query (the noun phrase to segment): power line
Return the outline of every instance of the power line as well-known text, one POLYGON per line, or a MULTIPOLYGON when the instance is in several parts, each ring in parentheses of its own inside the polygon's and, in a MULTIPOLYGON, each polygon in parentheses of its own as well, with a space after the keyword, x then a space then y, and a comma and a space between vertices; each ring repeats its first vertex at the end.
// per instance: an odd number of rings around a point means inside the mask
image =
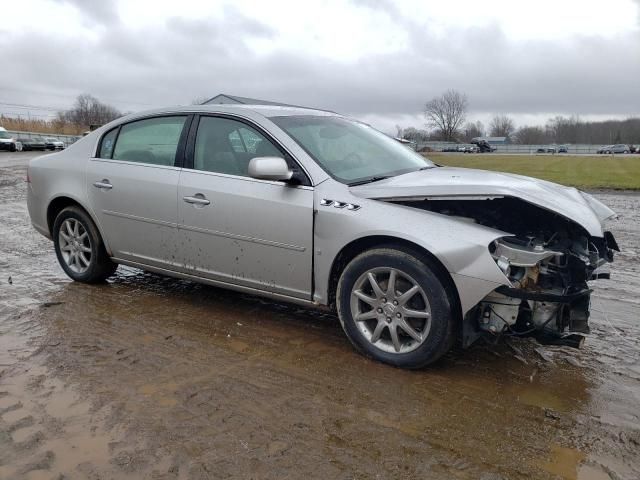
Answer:
MULTIPOLYGON (((76 99, 78 95, 67 95, 55 93, 48 93, 40 91, 1 86, 0 87, 0 91, 4 90, 8 90, 18 92, 27 93, 44 96, 53 96, 63 98, 67 98, 76 99)), ((118 99, 112 99, 101 97, 99 100, 111 103, 118 103, 135 105, 150 106, 152 107, 158 104, 149 103, 118 99)))
POLYGON ((26 104, 20 104, 12 103, 0 102, 0 106, 5 106, 14 108, 29 109, 33 109, 51 111, 56 112, 65 108, 58 108, 26 104))

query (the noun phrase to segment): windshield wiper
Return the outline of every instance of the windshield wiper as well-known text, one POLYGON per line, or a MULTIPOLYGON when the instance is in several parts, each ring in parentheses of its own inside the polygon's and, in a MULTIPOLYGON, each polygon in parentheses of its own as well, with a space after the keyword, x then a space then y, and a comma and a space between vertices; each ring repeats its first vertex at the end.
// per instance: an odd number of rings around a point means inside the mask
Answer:
POLYGON ((349 183, 348 185, 349 187, 354 186, 356 186, 370 183, 390 178, 393 176, 391 175, 387 175, 385 176, 373 176, 366 179, 361 180, 349 183))

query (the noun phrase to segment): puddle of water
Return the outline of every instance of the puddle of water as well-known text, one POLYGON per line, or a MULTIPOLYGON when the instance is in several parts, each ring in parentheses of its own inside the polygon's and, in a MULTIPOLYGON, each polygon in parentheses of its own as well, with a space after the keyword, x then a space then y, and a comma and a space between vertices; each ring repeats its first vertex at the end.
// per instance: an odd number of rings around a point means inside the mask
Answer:
POLYGON ((582 465, 578 468, 577 475, 577 480, 611 480, 611 477, 605 472, 599 468, 594 467, 589 465, 582 465))
POLYGON ((542 468, 548 472, 567 480, 578 480, 578 468, 582 461, 586 458, 585 454, 575 449, 564 447, 557 445, 551 445, 550 452, 550 459, 546 462, 542 464, 542 468))
POLYGON ((56 381, 56 386, 51 385, 54 383, 50 381, 45 384, 45 388, 50 391, 55 390, 55 395, 51 395, 47 400, 45 408, 46 413, 52 417, 59 419, 67 419, 75 417, 81 417, 87 415, 90 409, 90 403, 81 400, 79 394, 69 388, 65 388, 64 384, 60 381, 56 381))
MULTIPOLYGON (((564 447, 553 444, 550 449, 550 458, 542 464, 542 468, 546 471, 567 480, 612 480, 612 477, 603 469, 595 465, 589 464, 589 457, 584 453, 576 449, 564 447)), ((623 467, 622 469, 618 471, 624 471, 623 467)))
POLYGON ((507 389, 510 395, 513 395, 520 402, 526 405, 537 407, 543 409, 551 409, 560 412, 567 412, 572 410, 574 406, 567 397, 562 397, 547 388, 542 388, 538 385, 532 384, 513 385, 507 389))
POLYGON ((79 464, 84 463, 105 466, 109 463, 110 456, 109 444, 114 440, 110 436, 101 434, 92 434, 86 425, 66 426, 64 438, 58 438, 46 441, 43 444, 42 449, 55 452, 55 458, 52 468, 54 471, 65 472, 69 474, 74 472, 79 464))
POLYGON ((0 332, 0 368, 13 365, 21 360, 21 358, 30 353, 30 349, 26 345, 29 337, 24 335, 18 335, 11 333, 6 333, 0 332))

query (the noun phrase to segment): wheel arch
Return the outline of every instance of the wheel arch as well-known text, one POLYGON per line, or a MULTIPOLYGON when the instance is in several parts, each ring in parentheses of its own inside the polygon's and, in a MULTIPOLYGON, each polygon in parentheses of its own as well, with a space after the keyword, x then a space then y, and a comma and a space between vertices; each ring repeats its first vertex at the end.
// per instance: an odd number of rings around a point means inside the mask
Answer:
POLYGON ((108 254, 111 255, 111 250, 97 220, 90 209, 86 208, 78 199, 65 195, 61 195, 53 198, 48 204, 46 214, 47 227, 52 239, 53 237, 53 225, 58 214, 65 208, 72 206, 80 207, 91 219, 96 227, 108 254))
POLYGON ((435 269, 435 273, 442 281, 448 296, 457 325, 462 325, 462 310, 458 290, 454 281, 449 272, 441 261, 433 254, 423 247, 411 241, 397 237, 382 235, 375 235, 358 238, 345 245, 338 253, 333 260, 328 281, 328 305, 333 309, 335 308, 337 287, 339 279, 345 267, 359 254, 369 249, 384 247, 392 247, 413 255, 426 262, 435 269))

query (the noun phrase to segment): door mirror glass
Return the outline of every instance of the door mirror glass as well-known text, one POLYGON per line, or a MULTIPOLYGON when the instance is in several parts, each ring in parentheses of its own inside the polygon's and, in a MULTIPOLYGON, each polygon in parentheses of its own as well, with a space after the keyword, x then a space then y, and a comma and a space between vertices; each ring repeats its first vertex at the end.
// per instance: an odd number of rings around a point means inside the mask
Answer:
POLYGON ((249 176, 258 179, 278 181, 287 181, 291 179, 293 174, 284 158, 278 157, 256 157, 250 160, 248 168, 249 176))

